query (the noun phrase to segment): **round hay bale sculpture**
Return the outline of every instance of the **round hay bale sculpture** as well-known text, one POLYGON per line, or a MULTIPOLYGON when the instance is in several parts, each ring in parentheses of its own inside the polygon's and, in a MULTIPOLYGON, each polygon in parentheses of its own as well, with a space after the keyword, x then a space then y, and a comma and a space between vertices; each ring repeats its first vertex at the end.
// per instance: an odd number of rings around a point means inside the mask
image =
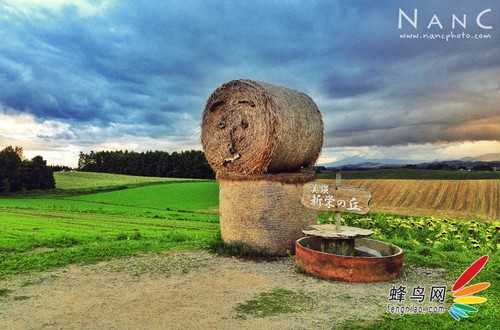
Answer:
POLYGON ((303 236, 302 229, 315 222, 316 215, 314 211, 304 208, 300 201, 302 194, 303 184, 314 179, 314 172, 271 174, 256 176, 218 175, 220 190, 220 203, 219 207, 221 235, 224 242, 229 243, 243 243, 255 249, 270 255, 284 256, 294 251, 295 240, 303 236))
POLYGON ((224 84, 215 90, 208 100, 203 114, 202 131, 202 143, 207 160, 216 173, 227 173, 247 175, 286 172, 293 171, 313 165, 319 156, 323 141, 323 125, 321 114, 312 99, 303 93, 286 88, 272 85, 267 83, 248 80, 235 80, 224 84))

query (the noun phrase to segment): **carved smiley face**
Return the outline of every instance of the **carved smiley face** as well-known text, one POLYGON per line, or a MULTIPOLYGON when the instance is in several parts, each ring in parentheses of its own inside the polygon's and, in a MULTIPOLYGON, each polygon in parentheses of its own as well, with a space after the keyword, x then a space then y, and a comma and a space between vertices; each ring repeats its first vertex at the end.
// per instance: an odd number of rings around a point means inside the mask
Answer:
POLYGON ((251 173, 252 169, 257 167, 251 162, 258 162, 262 160, 271 133, 269 115, 265 108, 265 101, 263 96, 255 95, 250 99, 238 90, 226 90, 222 93, 215 92, 207 104, 203 120, 205 128, 202 133, 202 139, 207 159, 214 168, 222 168, 230 172, 251 173))

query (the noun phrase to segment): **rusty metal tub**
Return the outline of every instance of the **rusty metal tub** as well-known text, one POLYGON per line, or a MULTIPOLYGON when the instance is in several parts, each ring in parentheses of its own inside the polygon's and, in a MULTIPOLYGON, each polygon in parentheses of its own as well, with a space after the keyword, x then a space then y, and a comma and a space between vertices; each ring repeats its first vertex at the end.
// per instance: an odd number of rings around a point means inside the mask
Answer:
POLYGON ((296 241, 296 254, 295 258, 297 266, 305 272, 324 279, 345 281, 352 282, 380 282, 392 280, 400 276, 403 263, 403 250, 397 246, 377 240, 362 238, 355 240, 355 248, 357 252, 354 256, 345 256, 321 251, 321 238, 311 236, 304 237, 296 241))

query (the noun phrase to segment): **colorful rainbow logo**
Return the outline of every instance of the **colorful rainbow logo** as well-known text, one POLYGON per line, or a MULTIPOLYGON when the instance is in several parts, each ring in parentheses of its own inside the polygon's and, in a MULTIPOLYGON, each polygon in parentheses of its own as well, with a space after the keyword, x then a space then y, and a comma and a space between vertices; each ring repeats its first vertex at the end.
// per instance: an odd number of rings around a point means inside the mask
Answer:
POLYGON ((453 302, 454 302, 448 312, 457 321, 469 317, 471 313, 475 313, 479 310, 471 305, 484 303, 488 299, 484 297, 474 296, 474 294, 485 290, 490 286, 490 282, 483 282, 475 284, 469 286, 465 286, 482 270, 488 261, 488 256, 482 256, 472 263, 458 278, 455 282, 452 288, 452 294, 454 298, 453 302))

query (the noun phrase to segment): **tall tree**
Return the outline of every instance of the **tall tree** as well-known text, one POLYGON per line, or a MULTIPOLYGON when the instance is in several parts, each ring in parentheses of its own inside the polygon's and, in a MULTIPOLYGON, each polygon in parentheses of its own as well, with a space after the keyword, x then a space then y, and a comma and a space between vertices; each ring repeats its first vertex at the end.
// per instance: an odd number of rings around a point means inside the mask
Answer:
POLYGON ((46 162, 41 156, 37 156, 31 160, 24 159, 23 153, 23 149, 19 147, 14 148, 10 146, 0 151, 0 192, 6 193, 11 192, 16 192, 21 190, 44 189, 51 189, 55 187, 55 182, 51 168, 47 166, 46 162))

